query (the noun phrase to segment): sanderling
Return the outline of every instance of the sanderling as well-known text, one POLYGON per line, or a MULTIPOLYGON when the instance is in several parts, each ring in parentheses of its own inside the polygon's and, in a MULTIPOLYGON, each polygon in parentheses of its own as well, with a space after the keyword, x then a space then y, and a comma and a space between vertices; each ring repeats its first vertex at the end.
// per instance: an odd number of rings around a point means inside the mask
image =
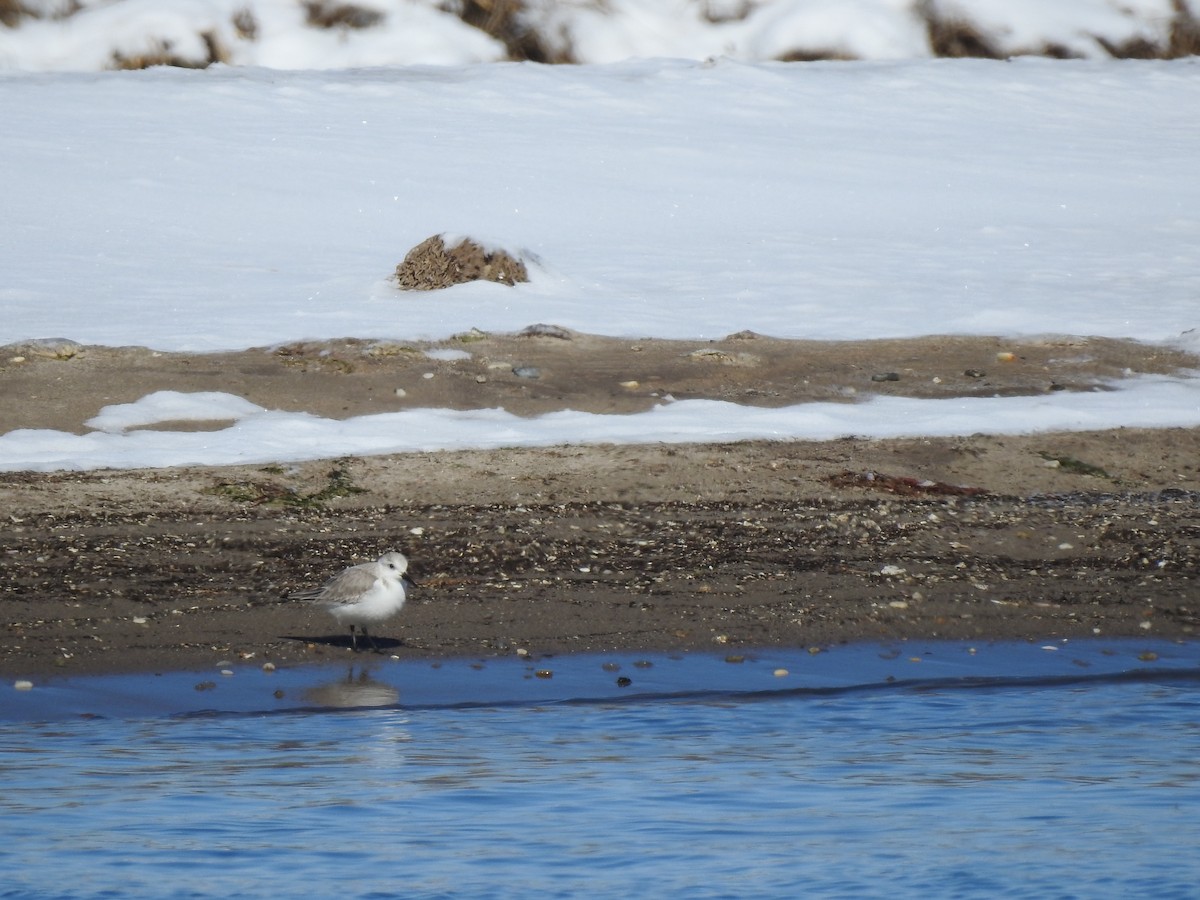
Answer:
POLYGON ((340 624, 349 626, 353 649, 357 651, 356 627, 360 628, 362 633, 371 643, 374 649, 379 650, 368 631, 368 626, 384 622, 400 611, 406 601, 405 586, 415 587, 415 583, 407 576, 408 560, 401 552, 384 553, 377 561, 349 567, 333 577, 320 587, 292 593, 291 598, 309 600, 325 605, 340 624))

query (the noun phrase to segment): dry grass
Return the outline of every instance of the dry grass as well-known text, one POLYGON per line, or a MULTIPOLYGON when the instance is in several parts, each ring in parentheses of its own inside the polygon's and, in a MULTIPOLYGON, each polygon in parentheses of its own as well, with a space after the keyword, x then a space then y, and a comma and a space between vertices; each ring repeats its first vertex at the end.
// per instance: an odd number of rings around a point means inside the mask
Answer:
POLYGON ((804 62, 835 60, 848 61, 858 58, 841 50, 828 49, 824 50, 804 49, 793 49, 777 56, 775 60, 783 62, 804 62))
POLYGON ((31 8, 19 0, 0 0, 0 24, 11 28, 19 25, 21 20, 27 18, 39 18, 62 19, 70 17, 82 8, 78 0, 60 0, 58 7, 48 11, 43 9, 31 8))
POLYGON ((397 267, 394 277, 400 287, 406 290, 434 290, 472 281, 484 280, 511 285, 529 280, 525 263, 502 250, 489 250, 467 237, 451 247, 447 247, 441 235, 434 235, 414 247, 397 267))
POLYGON ((333 2, 329 0, 307 0, 303 3, 306 13, 306 21, 309 26, 327 29, 337 28, 350 29, 367 29, 380 24, 384 18, 384 14, 376 9, 351 3, 333 2))
POLYGON ((997 59, 1003 56, 994 46, 974 25, 964 18, 954 16, 942 18, 933 13, 931 5, 925 4, 925 18, 928 37, 932 52, 936 57, 957 58, 982 58, 997 59))
POLYGON ((258 23, 251 9, 244 7, 234 13, 231 20, 237 35, 240 39, 252 41, 258 38, 258 23))
POLYGON ((533 25, 522 0, 463 0, 458 14, 465 23, 482 31, 504 44, 509 60, 559 64, 576 62, 571 53, 554 50, 552 44, 545 41, 533 25))
POLYGON ((29 14, 23 5, 17 0, 0 0, 0 24, 11 28, 17 25, 22 18, 29 14))
MULTIPOLYGON (((934 0, 922 0, 916 9, 925 21, 932 53, 939 57, 969 57, 998 59, 1011 55, 1034 55, 1061 59, 1072 58, 1078 55, 1061 45, 1049 43, 1011 53, 1001 53, 990 39, 966 17, 957 13, 943 14, 934 0)), ((1166 44, 1161 45, 1140 37, 1116 43, 1096 35, 1094 39, 1111 57, 1122 59, 1169 59, 1200 54, 1200 22, 1189 7, 1188 0, 1173 0, 1174 14, 1166 44)))
POLYGON ((1192 12, 1186 0, 1172 0, 1175 11, 1166 58, 1177 58, 1200 55, 1200 19, 1192 12))
POLYGON ((175 52, 170 41, 161 38, 153 42, 151 48, 145 52, 133 55, 126 55, 118 51, 113 52, 110 68, 118 70, 135 70, 158 66, 198 69, 206 68, 217 62, 227 61, 228 56, 212 32, 205 32, 200 34, 206 49, 205 56, 197 58, 182 56, 175 52))

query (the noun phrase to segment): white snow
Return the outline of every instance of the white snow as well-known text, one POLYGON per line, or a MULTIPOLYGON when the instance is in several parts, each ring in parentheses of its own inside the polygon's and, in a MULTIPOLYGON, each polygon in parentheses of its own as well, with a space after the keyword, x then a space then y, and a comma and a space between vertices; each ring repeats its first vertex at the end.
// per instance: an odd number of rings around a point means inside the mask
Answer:
POLYGON ((467 351, 451 348, 436 348, 425 351, 424 355, 431 359, 441 361, 457 361, 466 360, 471 358, 471 354, 467 351))
POLYGON ((0 435, 0 470, 44 470, 242 464, 330 457, 514 446, 547 446, 567 444, 719 442, 758 439, 831 439, 850 436, 888 437, 1028 433, 1049 430, 1084 430, 1117 427, 1192 427, 1200 424, 1200 380, 1142 377, 1126 381, 1120 390, 1029 397, 965 398, 948 402, 879 396, 858 404, 814 403, 778 409, 747 407, 721 401, 690 400, 665 403, 639 415, 603 415, 567 410, 524 420, 501 409, 468 410, 420 409, 334 420, 308 414, 264 410, 233 395, 157 392, 133 404, 107 407, 89 424, 105 429, 82 435, 26 428, 0 435), (236 423, 214 431, 138 430, 141 426, 193 417, 200 421, 236 418, 236 423))
POLYGON ((109 405, 85 423, 87 427, 110 433, 121 433, 131 429, 173 421, 187 421, 196 422, 237 420, 262 411, 260 407, 239 397, 222 392, 195 392, 159 391, 131 403, 109 405))
POLYGON ((1200 68, 1195 63, 1019 61, 790 64, 635 62, 603 67, 479 66, 285 74, 256 69, 4 77, 0 94, 0 193, 7 209, 0 342, 56 336, 109 345, 141 344, 168 351, 218 350, 322 337, 439 338, 467 329, 517 330, 536 321, 612 335, 710 338, 747 328, 784 338, 866 338, 943 333, 1101 334, 1161 342, 1196 326, 1200 281, 1200 118, 1180 114, 1200 107, 1200 68), (470 234, 538 257, 529 285, 468 284, 434 295, 399 293, 387 279, 409 248, 438 231, 470 234))
MULTIPOLYGON (((707 339, 746 329, 774 336, 836 340, 948 334, 1099 335, 1200 346, 1200 115, 1200 65, 1194 62, 888 60, 797 64, 649 59, 573 68, 497 63, 287 72, 265 68, 0 75, 0 195, 6 200, 0 248, 0 345, 47 337, 175 351, 224 350, 339 337, 391 340, 438 339, 469 330, 517 331, 537 321, 604 335, 707 339), (526 256, 533 281, 513 288, 477 282, 434 293, 401 293, 387 278, 411 246, 440 231, 470 235, 526 256)), ((0 423, 0 468, 7 470, 212 464, 457 447, 589 442, 815 438, 1200 424, 1196 378, 1127 379, 1106 392, 953 401, 879 400, 767 410, 688 400, 625 418, 568 412, 524 420, 502 411, 403 410, 345 421, 260 409, 237 397, 160 394, 107 408, 73 434, 22 430, 19 423, 0 423), (175 419, 235 424, 208 431, 140 430, 175 419)), ((88 34, 125 39, 120 17, 155 8, 194 23, 226 7, 197 0, 191 5, 112 3, 73 17, 83 38, 63 51, 76 60, 88 34)), ((906 4, 858 1, 865 11, 852 39, 879 57, 918 56, 885 12, 906 4)), ((1029 29, 1062 36, 1055 5, 980 3, 969 8, 1024 41, 1029 29)), ((1169 4, 1074 2, 1090 34, 1124 16, 1141 29, 1169 4)), ((309 65, 310 35, 284 23, 295 4, 254 4, 277 48, 292 34, 291 64, 309 65)), ((812 16, 826 27, 847 7, 813 2, 759 5, 747 20, 812 16)), ((0 39, 0 63, 37 49, 51 22, 27 22, 0 39)), ((320 53, 333 66, 377 63, 355 32, 320 53)), ((668 35, 684 56, 736 24, 696 20, 693 44, 682 26, 668 35)), ((432 4, 386 4, 389 16, 441 16, 432 4)), ((426 23, 431 46, 457 26, 426 23)), ((662 25, 666 0, 640 7, 662 25)), ((617 20, 638 5, 612 2, 617 20)))

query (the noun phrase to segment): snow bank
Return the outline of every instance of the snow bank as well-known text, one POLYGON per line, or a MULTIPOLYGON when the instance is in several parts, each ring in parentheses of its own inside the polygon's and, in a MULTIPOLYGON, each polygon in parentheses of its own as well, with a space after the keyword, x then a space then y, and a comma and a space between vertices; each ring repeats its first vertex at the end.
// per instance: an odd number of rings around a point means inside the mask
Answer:
POLYGON ((81 0, 76 4, 26 1, 24 18, 10 11, 11 28, 0 28, 0 68, 34 71, 82 71, 163 64, 202 67, 216 62, 287 69, 318 69, 427 64, 458 65, 507 59, 604 64, 633 57, 728 58, 744 60, 837 58, 894 59, 950 55, 1044 54, 1095 57, 1194 54, 1200 46, 1200 28, 1186 5, 1163 0, 683 0, 526 0, 522 3, 469 5, 427 0, 184 0, 166 4, 153 0, 81 0))
POLYGON ((121 469, 295 461, 343 456, 464 449, 577 444, 633 444, 805 439, 824 440, 848 436, 875 438, 980 434, 1016 434, 1128 427, 1200 427, 1200 380, 1145 376, 1114 385, 1112 390, 1019 397, 930 400, 879 396, 859 404, 815 403, 771 409, 707 400, 677 401, 637 415, 602 415, 567 410, 525 420, 500 409, 469 410, 419 409, 334 420, 308 414, 265 410, 237 396, 212 392, 202 394, 154 393, 137 402, 105 408, 89 425, 105 430, 78 435, 58 431, 22 429, 0 436, 0 471, 44 471, 107 468, 121 469), (144 426, 189 419, 206 422, 236 418, 233 425, 210 431, 141 430, 144 426))

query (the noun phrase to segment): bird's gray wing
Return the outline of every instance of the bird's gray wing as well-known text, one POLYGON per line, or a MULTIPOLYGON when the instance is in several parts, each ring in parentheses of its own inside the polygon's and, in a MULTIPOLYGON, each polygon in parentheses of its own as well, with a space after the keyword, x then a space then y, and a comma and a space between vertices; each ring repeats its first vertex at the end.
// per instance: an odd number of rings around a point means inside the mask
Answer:
POLYGON ((317 600, 334 604, 354 601, 371 588, 376 580, 375 564, 369 563, 348 568, 332 578, 321 587, 297 592, 290 595, 294 599, 317 600))

